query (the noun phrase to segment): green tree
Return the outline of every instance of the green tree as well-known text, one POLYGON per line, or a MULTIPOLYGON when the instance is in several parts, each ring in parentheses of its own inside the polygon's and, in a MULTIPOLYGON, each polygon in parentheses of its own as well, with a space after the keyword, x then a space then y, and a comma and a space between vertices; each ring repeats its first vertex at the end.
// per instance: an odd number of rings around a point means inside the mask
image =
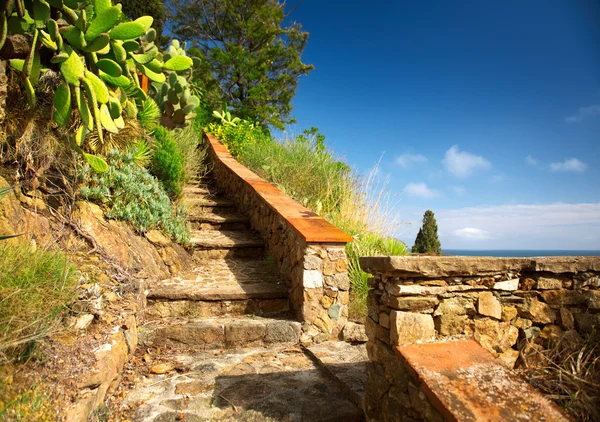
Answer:
MULTIPOLYGON (((200 73, 205 78, 203 87, 208 91, 214 88, 220 104, 210 104, 216 109, 222 108, 222 103, 227 103, 237 117, 258 121, 282 129, 284 125, 295 121, 291 116, 292 107, 291 102, 295 94, 299 77, 307 74, 315 67, 302 63, 301 57, 309 36, 298 23, 284 24, 286 19, 285 4, 275 0, 171 0, 170 5, 173 32, 179 37, 192 42, 198 49, 201 68, 209 72, 200 73)), ((213 97, 208 92, 206 97, 209 102, 213 97)))
POLYGON ((419 253, 440 254, 442 253, 441 244, 439 240, 437 231, 438 229, 434 214, 431 210, 427 210, 424 215, 421 228, 419 230, 414 244, 412 248, 412 253, 419 253))
POLYGON ((163 37, 163 29, 166 19, 166 10, 164 4, 164 0, 122 0, 121 3, 122 7, 122 11, 129 19, 134 20, 142 16, 150 16, 154 18, 154 21, 152 27, 156 30, 158 39, 157 45, 159 46, 168 42, 168 37, 163 37))

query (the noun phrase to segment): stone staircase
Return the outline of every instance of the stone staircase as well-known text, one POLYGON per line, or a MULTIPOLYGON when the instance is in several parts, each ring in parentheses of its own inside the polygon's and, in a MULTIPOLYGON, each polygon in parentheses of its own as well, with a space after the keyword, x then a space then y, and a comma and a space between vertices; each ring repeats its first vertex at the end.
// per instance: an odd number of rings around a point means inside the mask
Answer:
POLYGON ((184 186, 184 201, 188 211, 191 228, 191 246, 196 267, 191 271, 149 286, 147 295, 146 324, 143 328, 142 341, 148 345, 206 349, 266 346, 281 343, 298 344, 301 328, 300 323, 293 321, 289 314, 288 288, 279 277, 278 270, 267 257, 263 240, 250 229, 248 219, 236 209, 236 205, 221 194, 210 179, 184 186))

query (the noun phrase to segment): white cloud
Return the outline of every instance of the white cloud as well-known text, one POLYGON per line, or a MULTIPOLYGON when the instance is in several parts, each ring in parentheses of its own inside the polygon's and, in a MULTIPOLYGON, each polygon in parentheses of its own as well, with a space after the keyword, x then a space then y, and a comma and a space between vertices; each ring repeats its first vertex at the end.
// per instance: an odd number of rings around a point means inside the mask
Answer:
POLYGON ((555 162, 550 164, 551 170, 557 172, 561 171, 582 172, 586 170, 587 164, 581 161, 576 158, 569 158, 562 162, 555 162))
POLYGON ((461 229, 457 229, 452 232, 455 236, 465 239, 472 240, 484 240, 492 238, 491 234, 488 231, 470 227, 466 227, 461 229))
POLYGON ((576 114, 569 116, 565 117, 565 122, 569 123, 573 123, 581 121, 586 118, 594 116, 600 115, 600 104, 596 104, 585 107, 580 108, 576 114))
POLYGON ((490 162, 483 157, 479 156, 463 151, 459 151, 458 145, 454 145, 450 149, 446 151, 445 157, 442 162, 448 171, 460 178, 464 178, 469 176, 476 170, 487 170, 491 168, 490 162))
POLYGON ((404 190, 408 195, 420 197, 426 199, 432 199, 440 196, 440 192, 436 190, 429 188, 427 184, 423 183, 410 183, 405 186, 404 190))
POLYGON ((537 166, 538 162, 539 161, 530 155, 528 155, 525 159, 526 163, 529 165, 534 167, 537 166))
POLYGON ((463 186, 451 186, 450 189, 458 196, 463 196, 467 194, 467 189, 463 186))
POLYGON ((406 153, 396 157, 396 163, 405 169, 409 167, 413 164, 422 164, 427 162, 428 160, 426 157, 420 154, 410 154, 406 153))
POLYGON ((438 210, 436 214, 442 247, 451 248, 468 248, 473 246, 490 249, 600 249, 600 203, 550 203, 546 204, 517 204, 493 206, 472 207, 448 210, 438 210), (469 231, 464 231, 471 228, 488 233, 489 238, 468 238, 469 231), (479 241, 473 244, 474 239, 479 241))

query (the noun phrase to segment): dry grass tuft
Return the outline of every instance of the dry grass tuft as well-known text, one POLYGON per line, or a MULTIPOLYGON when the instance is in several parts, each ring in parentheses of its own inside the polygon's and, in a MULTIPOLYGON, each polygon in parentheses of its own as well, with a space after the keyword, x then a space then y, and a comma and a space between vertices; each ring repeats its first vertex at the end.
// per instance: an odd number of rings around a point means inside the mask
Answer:
POLYGON ((0 242, 0 362, 26 359, 31 355, 39 339, 49 334, 58 327, 61 313, 70 302, 75 299, 77 279, 73 268, 62 253, 50 251, 37 247, 32 247, 27 241, 14 241, 10 242, 0 242))
POLYGON ((524 358, 525 369, 520 371, 535 388, 541 392, 549 399, 554 401, 576 420, 586 422, 600 420, 600 346, 598 336, 593 333, 584 340, 578 339, 574 341, 566 336, 548 348, 534 347, 529 348, 534 351, 524 358))
POLYGON ((49 78, 41 80, 37 90, 37 104, 35 108, 30 108, 16 76, 11 72, 8 81, 8 94, 6 106, 6 115, 1 130, 6 136, 0 139, 0 158, 1 162, 17 163, 21 166, 21 171, 25 176, 34 177, 42 175, 58 161, 65 159, 70 149, 59 139, 61 135, 56 126, 51 119, 53 87, 54 81, 49 78))

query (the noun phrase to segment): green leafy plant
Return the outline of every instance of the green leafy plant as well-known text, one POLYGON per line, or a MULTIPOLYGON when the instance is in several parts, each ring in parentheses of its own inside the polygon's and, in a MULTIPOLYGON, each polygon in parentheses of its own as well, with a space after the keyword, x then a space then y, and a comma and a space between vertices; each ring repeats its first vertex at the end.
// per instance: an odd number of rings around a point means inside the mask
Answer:
POLYGON ((181 196, 185 176, 184 171, 184 156, 180 150, 174 137, 165 127, 158 127, 153 134, 155 140, 156 150, 153 156, 150 170, 153 175, 157 177, 170 197, 175 199, 181 196))
POLYGON ((163 231, 175 241, 184 244, 189 243, 189 231, 186 218, 186 212, 182 206, 173 206, 167 194, 161 184, 146 169, 136 165, 132 153, 123 153, 115 150, 107 153, 108 169, 105 173, 99 174, 92 173, 87 165, 82 168, 79 175, 82 182, 80 193, 83 198, 101 203, 107 208, 106 217, 130 222, 138 232, 142 233, 152 229, 158 229, 163 231))
POLYGON ((238 117, 233 117, 227 107, 225 107, 225 109, 221 112, 217 111, 213 111, 213 117, 220 120, 220 124, 225 125, 235 126, 242 120, 238 117))

